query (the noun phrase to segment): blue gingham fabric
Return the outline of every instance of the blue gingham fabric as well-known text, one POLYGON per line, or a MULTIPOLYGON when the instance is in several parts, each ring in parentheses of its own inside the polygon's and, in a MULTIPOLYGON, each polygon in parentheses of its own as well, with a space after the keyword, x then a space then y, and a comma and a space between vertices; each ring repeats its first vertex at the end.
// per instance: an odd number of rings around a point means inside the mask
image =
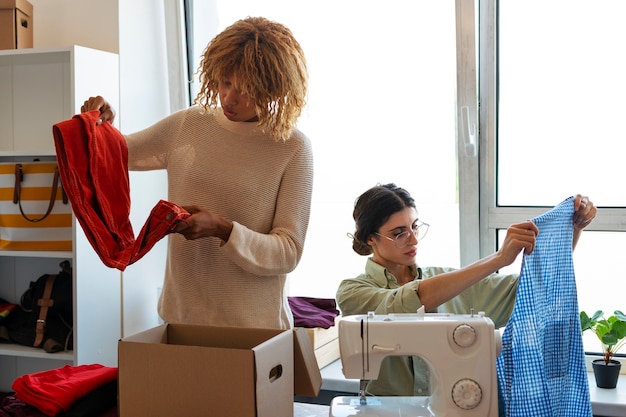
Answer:
POLYGON ((578 305, 572 255, 573 224, 572 219, 574 198, 570 197, 554 208, 532 220, 540 230, 533 253, 524 257, 514 309, 502 336, 502 354, 497 359, 497 374, 505 410, 499 413, 508 417, 591 417, 592 415, 579 320, 578 305))

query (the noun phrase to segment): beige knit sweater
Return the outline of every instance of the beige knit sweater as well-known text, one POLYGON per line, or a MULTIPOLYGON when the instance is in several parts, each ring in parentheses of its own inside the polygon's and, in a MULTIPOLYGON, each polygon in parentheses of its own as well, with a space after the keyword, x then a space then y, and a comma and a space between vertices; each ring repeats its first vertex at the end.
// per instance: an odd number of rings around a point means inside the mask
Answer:
POLYGON ((296 129, 289 140, 276 142, 267 135, 257 131, 256 123, 232 122, 225 117, 220 109, 204 112, 202 108, 194 107, 173 114, 145 130, 126 136, 129 150, 129 170, 168 169, 168 200, 183 206, 198 205, 233 220, 234 224, 230 238, 225 244, 213 237, 188 241, 178 234, 169 235, 167 260, 162 295, 159 301, 159 313, 166 322, 251 327, 290 328, 293 324, 285 287, 287 274, 294 270, 301 258, 309 219, 313 177, 313 161, 311 145, 307 137, 296 129))

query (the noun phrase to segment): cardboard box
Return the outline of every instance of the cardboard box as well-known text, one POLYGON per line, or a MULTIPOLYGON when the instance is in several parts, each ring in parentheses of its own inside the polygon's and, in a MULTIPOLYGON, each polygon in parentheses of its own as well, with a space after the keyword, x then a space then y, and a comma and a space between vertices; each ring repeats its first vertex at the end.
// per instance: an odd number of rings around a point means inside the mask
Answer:
POLYGON ((338 339, 338 328, 337 324, 339 319, 339 315, 335 320, 335 325, 327 329, 321 328, 305 328, 309 336, 314 353, 320 369, 340 358, 339 344, 338 339))
POLYGON ((131 336, 121 339, 118 346, 119 390, 119 412, 121 417, 135 417, 139 416, 162 417, 180 416, 191 417, 220 416, 293 417, 293 395, 317 396, 321 387, 321 376, 306 333, 301 330, 252 329, 242 328, 165 324, 131 336))
POLYGON ((0 0, 0 49, 10 49, 33 48, 33 6, 26 0, 0 0))
POLYGON ((306 329, 310 339, 314 354, 320 369, 340 358, 340 355, 338 339, 338 331, 336 325, 328 329, 318 328, 308 328, 306 329))

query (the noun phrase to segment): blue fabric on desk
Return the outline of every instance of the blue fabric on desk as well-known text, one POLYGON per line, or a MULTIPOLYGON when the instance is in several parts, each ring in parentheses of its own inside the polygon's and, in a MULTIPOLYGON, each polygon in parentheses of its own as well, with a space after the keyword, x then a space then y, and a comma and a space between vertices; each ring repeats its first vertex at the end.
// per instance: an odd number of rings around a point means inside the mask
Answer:
POLYGON ((497 372, 505 409, 504 415, 508 417, 591 417, 592 414, 579 319, 578 303, 572 255, 573 223, 572 219, 574 198, 570 197, 554 208, 532 220, 539 227, 539 233, 533 253, 524 257, 513 313, 502 336, 502 354, 497 360, 497 372))

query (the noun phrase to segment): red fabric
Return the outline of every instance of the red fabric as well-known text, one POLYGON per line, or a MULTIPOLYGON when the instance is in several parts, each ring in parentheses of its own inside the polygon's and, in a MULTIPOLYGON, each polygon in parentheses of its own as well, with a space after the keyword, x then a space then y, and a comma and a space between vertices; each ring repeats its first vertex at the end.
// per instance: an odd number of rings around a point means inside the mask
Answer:
POLYGON ((75 215, 82 227, 89 241, 105 265, 122 270, 142 257, 161 239, 173 230, 177 223, 191 215, 177 204, 162 200, 157 203, 136 239, 129 219, 130 207, 130 193, 128 169, 128 151, 125 139, 121 133, 109 123, 96 124, 100 111, 77 114, 73 118, 53 125, 53 133, 61 181, 71 203, 75 215))
POLYGON ((118 378, 118 368, 104 366, 99 364, 73 366, 67 365, 61 368, 21 376, 16 379, 12 386, 16 398, 36 408, 48 416, 55 416, 68 410, 74 402, 83 397, 95 389, 118 378))

